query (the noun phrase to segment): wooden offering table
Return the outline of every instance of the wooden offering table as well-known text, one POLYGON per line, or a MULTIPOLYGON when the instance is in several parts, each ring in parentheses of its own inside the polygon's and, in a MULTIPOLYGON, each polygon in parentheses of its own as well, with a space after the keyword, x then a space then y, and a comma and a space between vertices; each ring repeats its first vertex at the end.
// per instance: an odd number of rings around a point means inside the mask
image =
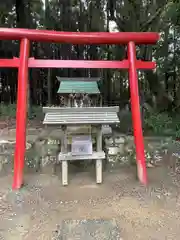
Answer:
POLYGON ((62 163, 62 185, 68 185, 68 161, 85 160, 96 160, 96 183, 102 183, 102 162, 105 158, 105 153, 102 148, 102 125, 110 124, 109 125, 120 123, 117 114, 119 107, 84 107, 80 108, 72 107, 44 107, 43 110, 45 114, 43 124, 50 126, 61 126, 62 130, 61 145, 61 151, 58 156, 58 160, 62 163), (97 149, 93 150, 93 144, 92 144, 94 135, 95 136, 96 148, 97 149))

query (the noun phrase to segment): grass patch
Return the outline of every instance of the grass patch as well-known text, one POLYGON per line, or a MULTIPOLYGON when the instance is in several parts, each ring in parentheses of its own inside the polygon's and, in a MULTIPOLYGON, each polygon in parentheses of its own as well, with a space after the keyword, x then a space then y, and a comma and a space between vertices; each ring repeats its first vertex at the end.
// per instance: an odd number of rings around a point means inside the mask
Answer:
POLYGON ((179 116, 174 117, 169 115, 166 113, 159 113, 153 112, 155 113, 147 114, 146 115, 144 120, 145 124, 145 131, 149 131, 153 133, 154 135, 159 136, 171 136, 176 138, 180 138, 180 123, 178 120, 178 118, 179 116))
MULTIPOLYGON (((16 104, 10 104, 6 105, 4 104, 0 104, 0 117, 1 119, 16 118, 16 104)), ((32 106, 32 108, 30 110, 28 114, 28 118, 31 119, 35 118, 40 119, 44 118, 43 117, 43 113, 42 108, 41 106, 32 106)))

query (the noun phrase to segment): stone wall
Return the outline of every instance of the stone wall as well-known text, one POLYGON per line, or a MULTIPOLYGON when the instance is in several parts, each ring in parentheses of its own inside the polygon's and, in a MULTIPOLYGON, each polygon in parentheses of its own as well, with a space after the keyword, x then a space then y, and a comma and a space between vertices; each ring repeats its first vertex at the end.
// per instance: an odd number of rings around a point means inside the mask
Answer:
MULTIPOLYGON (((38 128, 33 129, 27 129, 26 156, 26 167, 38 171, 44 167, 56 163, 56 157, 60 149, 61 141, 60 141, 62 133, 60 129, 55 129, 50 131, 46 129, 38 128)), ((107 130, 107 128, 103 138, 104 148, 106 152, 107 160, 110 165, 114 166, 117 164, 125 165, 123 164, 135 164, 135 148, 132 136, 124 135, 107 130)), ((179 143, 174 143, 171 138, 164 138, 150 137, 145 139, 145 148, 146 152, 147 166, 157 165, 162 160, 165 155, 172 156, 179 160, 179 154, 180 150, 179 143)), ((4 134, 1 134, 0 139, 0 170, 2 170, 4 165, 10 164, 13 166, 14 151, 15 141, 15 130, 13 129, 4 134)))
MULTIPOLYGON (((106 137, 105 140, 105 146, 107 154, 108 160, 112 165, 121 164, 136 164, 136 154, 135 149, 134 140, 133 136, 129 136, 116 133, 110 137, 106 137)), ((178 151, 176 146, 172 151, 172 148, 173 142, 171 138, 151 137, 145 137, 144 140, 145 149, 145 153, 147 165, 148 167, 152 167, 152 165, 156 165, 160 163, 164 157, 165 155, 169 154, 173 155, 178 151)))

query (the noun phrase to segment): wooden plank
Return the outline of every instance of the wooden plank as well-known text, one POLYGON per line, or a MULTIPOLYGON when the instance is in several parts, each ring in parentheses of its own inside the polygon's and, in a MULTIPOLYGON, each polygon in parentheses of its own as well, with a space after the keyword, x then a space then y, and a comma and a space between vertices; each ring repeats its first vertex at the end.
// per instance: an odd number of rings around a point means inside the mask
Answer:
POLYGON ((87 124, 88 125, 74 126, 68 126, 67 129, 67 133, 68 135, 72 135, 76 134, 74 135, 85 134, 91 134, 91 125, 87 124))
POLYGON ((60 114, 52 115, 49 113, 48 112, 45 116, 43 123, 43 124, 52 125, 64 125, 64 124, 73 126, 74 125, 81 125, 90 124, 94 125, 99 124, 113 124, 118 123, 120 122, 118 117, 117 114, 110 115, 105 113, 100 116, 97 114, 87 114, 89 115, 83 114, 76 114, 76 116, 74 116, 71 114, 67 116, 60 114))
POLYGON ((68 77, 70 78, 56 76, 56 77, 58 80, 59 81, 79 81, 77 82, 81 81, 85 82, 90 81, 90 82, 95 81, 96 82, 101 80, 101 78, 94 78, 96 77, 92 78, 91 77, 85 78, 81 77, 77 78, 73 77, 68 77))
POLYGON ((105 159, 105 154, 102 150, 101 152, 93 152, 93 154, 91 155, 81 155, 77 156, 76 154, 76 156, 72 155, 72 153, 71 152, 67 153, 59 153, 58 160, 61 161, 68 161, 83 160, 89 160, 93 159, 91 160, 101 159, 105 159))
MULTIPOLYGON (((102 159, 101 159, 97 157, 96 164, 96 183, 102 183, 102 159)), ((98 153, 100 151, 102 151, 102 128, 100 125, 99 128, 97 130, 97 149, 98 153)))
POLYGON ((54 112, 55 113, 63 113, 61 112, 66 113, 71 112, 75 113, 80 112, 87 112, 87 113, 91 112, 96 113, 101 113, 99 112, 103 113, 104 112, 111 113, 115 112, 116 113, 119 111, 119 107, 118 106, 114 106, 112 107, 84 107, 80 108, 72 107, 43 107, 43 112, 46 113, 54 112))
MULTIPOLYGON (((72 144, 72 137, 77 135, 74 134, 70 135, 69 133, 67 136, 67 141, 69 146, 70 145, 72 144)), ((94 134, 91 134, 92 138, 92 143, 94 144, 96 141, 96 136, 95 138, 94 134)))

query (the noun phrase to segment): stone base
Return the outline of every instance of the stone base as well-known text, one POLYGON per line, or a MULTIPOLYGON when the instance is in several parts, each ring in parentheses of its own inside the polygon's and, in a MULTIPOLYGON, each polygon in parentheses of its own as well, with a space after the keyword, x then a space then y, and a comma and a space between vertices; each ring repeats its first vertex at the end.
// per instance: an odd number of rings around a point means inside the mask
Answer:
POLYGON ((70 239, 77 240, 119 240, 121 239, 119 230, 114 220, 70 220, 68 221, 63 221, 62 225, 61 225, 59 233, 56 239, 57 240, 72 240, 70 239))

